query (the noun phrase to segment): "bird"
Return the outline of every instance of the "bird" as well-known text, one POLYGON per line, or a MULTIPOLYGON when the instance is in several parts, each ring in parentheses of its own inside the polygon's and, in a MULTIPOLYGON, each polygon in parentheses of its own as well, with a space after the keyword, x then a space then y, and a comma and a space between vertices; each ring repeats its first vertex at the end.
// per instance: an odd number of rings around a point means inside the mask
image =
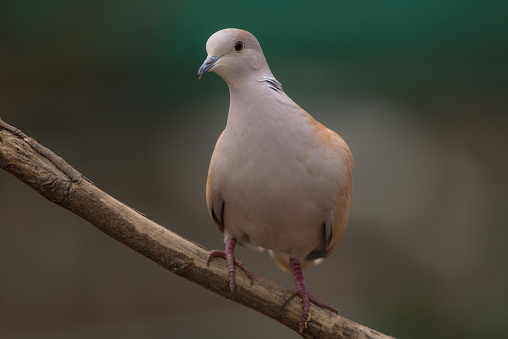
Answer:
POLYGON ((206 185, 206 200, 209 214, 224 236, 225 250, 212 250, 208 256, 208 264, 214 257, 222 257, 228 262, 229 286, 234 298, 235 276, 236 265, 252 280, 252 273, 245 263, 234 256, 236 243, 251 248, 267 250, 282 270, 291 272, 295 283, 281 304, 285 306, 292 297, 299 296, 302 301, 302 320, 300 324, 300 332, 304 331, 310 319, 309 302, 338 313, 335 308, 313 296, 308 290, 301 269, 317 263, 331 254, 343 236, 349 219, 352 200, 353 160, 351 151, 346 142, 337 134, 320 123, 298 105, 283 91, 281 83, 273 76, 259 43, 254 35, 244 30, 229 28, 218 31, 210 36, 206 44, 207 57, 198 71, 198 80, 207 72, 214 72, 224 80, 229 87, 230 103, 226 126, 217 141, 211 158, 206 185))

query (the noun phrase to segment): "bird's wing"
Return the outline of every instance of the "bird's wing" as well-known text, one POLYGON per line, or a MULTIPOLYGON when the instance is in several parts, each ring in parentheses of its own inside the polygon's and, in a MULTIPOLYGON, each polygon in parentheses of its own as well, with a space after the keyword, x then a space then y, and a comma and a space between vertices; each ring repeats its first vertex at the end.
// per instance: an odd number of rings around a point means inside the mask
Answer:
POLYGON ((337 187, 337 194, 331 202, 333 204, 329 206, 329 214, 323 221, 322 225, 323 229, 323 240, 316 248, 305 257, 305 261, 312 261, 329 256, 333 250, 338 244, 344 233, 348 222, 351 205, 352 195, 352 182, 353 162, 352 155, 349 148, 343 139, 339 135, 323 126, 320 132, 322 137, 321 143, 327 151, 328 157, 339 159, 334 164, 340 164, 341 168, 328 168, 335 173, 331 178, 329 184, 337 187))
POLYGON ((214 152, 211 159, 210 166, 207 179, 206 190, 206 195, 207 207, 210 215, 215 223, 218 227, 221 232, 224 232, 224 220, 223 216, 224 208, 224 202, 219 192, 217 185, 216 174, 212 166, 214 157, 217 149, 221 140, 222 132, 217 141, 214 152))
POLYGON ((344 176, 344 183, 340 189, 334 212, 331 219, 331 225, 325 225, 325 227, 329 227, 332 229, 328 229, 324 232, 331 237, 327 239, 327 245, 323 257, 329 256, 341 239, 345 231, 349 218, 352 200, 353 188, 352 189, 353 177, 353 158, 349 148, 343 139, 339 137, 340 139, 342 155, 343 155, 342 172, 344 176))

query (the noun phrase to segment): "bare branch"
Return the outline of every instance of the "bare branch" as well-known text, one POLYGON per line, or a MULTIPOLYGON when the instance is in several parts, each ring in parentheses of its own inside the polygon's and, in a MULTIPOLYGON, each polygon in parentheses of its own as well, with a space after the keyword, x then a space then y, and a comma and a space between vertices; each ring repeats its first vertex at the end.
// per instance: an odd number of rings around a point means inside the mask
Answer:
MULTIPOLYGON (((19 130, 7 124, 0 119, 0 167, 13 175, 53 202, 69 210, 88 221, 106 234, 135 250, 168 270, 228 299, 233 299, 228 285, 229 281, 227 268, 224 262, 215 259, 207 268, 207 249, 170 231, 148 219, 142 214, 110 196, 95 186, 61 158, 19 130)), ((238 274, 234 301, 261 313, 298 332, 302 312, 296 297, 286 307, 280 307, 288 290, 258 275, 254 275, 253 285, 244 275, 238 274)), ((308 338, 391 338, 385 335, 311 304, 311 312, 312 318, 302 336, 308 338)))

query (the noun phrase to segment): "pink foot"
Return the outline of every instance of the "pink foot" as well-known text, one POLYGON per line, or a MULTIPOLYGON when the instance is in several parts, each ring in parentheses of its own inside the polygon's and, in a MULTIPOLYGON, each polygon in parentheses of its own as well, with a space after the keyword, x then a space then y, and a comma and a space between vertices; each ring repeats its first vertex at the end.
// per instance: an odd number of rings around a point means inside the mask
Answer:
POLYGON ((219 257, 223 258, 227 260, 229 276, 230 280, 229 285, 234 298, 235 276, 235 264, 241 268, 245 274, 249 277, 251 281, 251 286, 253 281, 252 271, 248 268, 244 262, 239 260, 234 257, 234 250, 236 243, 236 238, 230 238, 226 240, 226 244, 225 251, 217 250, 213 250, 209 252, 208 256, 207 265, 209 265, 210 260, 215 257, 219 257))
POLYGON ((313 302, 315 304, 319 306, 327 309, 338 314, 337 309, 313 296, 308 290, 304 280, 300 263, 298 260, 291 258, 290 263, 291 270, 295 281, 293 287, 283 301, 283 307, 293 297, 297 295, 301 297, 303 306, 302 317, 302 322, 300 325, 300 333, 302 333, 307 326, 308 321, 310 321, 309 306, 309 302, 313 302))

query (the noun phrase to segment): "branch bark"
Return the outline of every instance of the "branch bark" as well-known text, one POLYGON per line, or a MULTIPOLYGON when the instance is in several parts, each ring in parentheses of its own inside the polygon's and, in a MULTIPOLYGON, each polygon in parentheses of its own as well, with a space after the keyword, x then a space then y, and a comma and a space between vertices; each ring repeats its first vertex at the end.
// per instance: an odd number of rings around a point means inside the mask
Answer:
MULTIPOLYGON (((237 274, 234 300, 228 286, 229 279, 226 265, 220 260, 213 260, 207 268, 207 249, 178 235, 148 219, 142 214, 103 192, 61 158, 16 128, 9 125, 0 119, 0 167, 13 175, 49 200, 83 218, 108 235, 133 249, 170 271, 211 291, 263 314, 298 332, 301 314, 301 308, 296 297, 285 307, 281 307, 283 299, 288 290, 258 275, 254 275, 253 285, 243 274, 237 274)), ((312 319, 302 334, 304 338, 390 338, 390 337, 319 307, 311 304, 312 319)))

